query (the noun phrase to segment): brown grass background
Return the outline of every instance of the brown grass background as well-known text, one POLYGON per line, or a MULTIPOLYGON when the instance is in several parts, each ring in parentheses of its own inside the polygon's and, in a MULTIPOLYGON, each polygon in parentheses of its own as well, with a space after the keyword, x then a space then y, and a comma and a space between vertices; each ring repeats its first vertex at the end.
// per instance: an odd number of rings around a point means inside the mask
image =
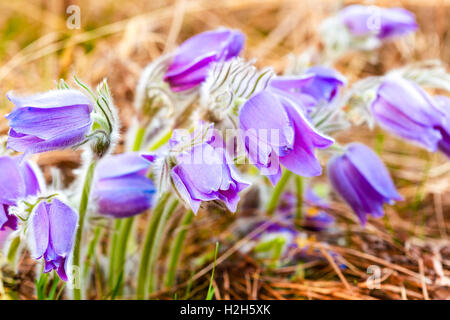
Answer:
MULTIPOLYGON (((288 53, 300 54, 309 47, 320 47, 318 29, 320 21, 351 1, 277 0, 186 0, 116 1, 0 0, 0 115, 6 114, 12 107, 4 95, 9 90, 28 93, 53 89, 58 78, 71 79, 73 74, 93 86, 104 77, 108 79, 125 131, 133 118, 132 104, 135 86, 141 71, 146 64, 196 33, 221 26, 241 29, 248 36, 244 56, 257 58, 257 66, 271 65, 280 73, 286 65, 288 53), (76 3, 81 9, 81 30, 71 30, 66 27, 66 7, 76 3)), ((387 219, 370 221, 366 229, 359 227, 349 209, 336 197, 333 207, 341 232, 321 235, 322 240, 331 244, 348 262, 351 267, 342 272, 336 270, 331 262, 303 264, 299 277, 297 268, 283 268, 273 271, 266 270, 248 256, 237 252, 238 239, 231 239, 231 231, 239 219, 235 216, 203 212, 197 217, 189 234, 179 280, 178 297, 183 296, 190 276, 194 275, 195 284, 186 297, 203 299, 207 289, 210 265, 196 265, 196 258, 213 249, 215 240, 221 240, 221 249, 214 283, 216 298, 305 299, 444 299, 450 297, 450 248, 448 240, 450 221, 450 161, 440 154, 431 154, 377 130, 371 131, 362 126, 340 134, 337 139, 343 142, 358 140, 373 146, 382 139, 382 157, 389 168, 405 201, 386 209, 387 219), (366 285, 367 267, 374 264, 383 269, 383 282, 380 290, 369 290, 366 285), (341 237, 345 239, 346 246, 337 246, 341 237)), ((394 67, 425 59, 440 59, 446 64, 450 64, 450 1, 427 1, 405 0, 360 2, 385 6, 402 6, 416 14, 421 30, 411 39, 387 44, 377 51, 379 59, 372 61, 363 53, 351 53, 339 60, 336 67, 349 78, 350 83, 368 75, 380 75, 394 67)), ((64 169, 67 184, 74 177, 71 170, 79 166, 79 154, 70 150, 39 155, 35 157, 48 177, 50 165, 64 169)), ((33 285, 27 274, 33 266, 24 265, 18 275, 12 275, 19 298, 33 298, 33 285)), ((101 284, 96 281, 89 292, 91 298, 100 298, 101 284)), ((174 290, 163 290, 152 297, 173 298, 174 290)), ((7 122, 1 117, 0 122, 0 136, 7 133, 7 122)), ((138 229, 145 229, 145 215, 138 229)), ((172 220, 180 219, 181 211, 172 220)))

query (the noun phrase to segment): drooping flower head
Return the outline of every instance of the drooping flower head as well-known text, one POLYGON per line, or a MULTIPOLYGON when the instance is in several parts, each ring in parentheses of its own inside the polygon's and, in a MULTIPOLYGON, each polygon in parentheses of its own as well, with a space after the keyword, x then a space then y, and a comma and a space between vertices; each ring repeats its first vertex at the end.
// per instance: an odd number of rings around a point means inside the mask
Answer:
POLYGON ((204 32, 194 36, 182 43, 175 52, 174 57, 163 79, 170 84, 172 91, 182 91, 190 89, 198 85, 204 81, 207 75, 210 65, 215 62, 228 60, 239 55, 244 45, 245 37, 240 31, 222 28, 216 30, 204 32))
POLYGON ((437 127, 443 138, 439 141, 438 146, 439 150, 445 154, 450 158, 450 98, 443 96, 435 96, 434 99, 436 103, 445 114, 446 122, 445 124, 437 127))
POLYGON ((56 270, 62 280, 67 281, 67 269, 69 258, 73 248, 74 240, 78 219, 77 213, 69 206, 56 198, 46 201, 42 201, 37 204, 30 215, 27 233, 33 259, 44 258, 44 273, 48 273, 52 270, 56 270))
POLYGON ((417 30, 418 26, 414 14, 407 10, 402 8, 382 8, 374 6, 352 5, 345 8, 339 12, 339 17, 345 25, 354 36, 368 36, 373 35, 380 39, 384 39, 406 35, 417 30))
POLYGON ((143 156, 133 152, 121 154, 108 156, 101 160, 97 168, 96 181, 93 188, 93 199, 97 200, 98 208, 98 212, 101 214, 118 218, 130 217, 141 213, 147 210, 151 207, 154 195, 156 190, 152 180, 146 177, 153 159, 151 156, 143 156))
POLYGON ((267 175, 273 184, 277 183, 281 175, 281 164, 289 170, 299 175, 306 176, 316 176, 321 174, 322 170, 321 166, 315 155, 315 148, 328 148, 334 141, 330 138, 326 137, 317 132, 306 118, 301 105, 288 94, 282 94, 280 89, 274 90, 268 89, 253 96, 244 104, 239 113, 239 122, 241 131, 241 137, 249 158, 260 170, 262 174, 267 175))
POLYGON ((91 100, 82 93, 75 90, 68 89, 64 90, 55 90, 27 97, 19 97, 10 92, 6 95, 10 101, 14 103, 15 107, 10 114, 6 116, 9 122, 10 128, 7 147, 26 154, 38 153, 48 151, 67 148, 74 146, 84 140, 91 127, 92 123, 90 115, 93 109, 91 100))
POLYGON ((180 196, 192 209, 194 213, 198 212, 201 202, 206 201, 220 200, 226 205, 231 212, 235 212, 239 201, 239 192, 250 185, 241 178, 227 152, 220 133, 215 130, 212 124, 195 131, 190 137, 182 136, 176 129, 170 142, 173 151, 177 149, 175 159, 176 165, 172 168, 171 177, 173 185, 180 196))
POLYGON ((371 149, 364 145, 359 143, 353 143, 348 145, 344 153, 333 157, 329 162, 328 167, 328 175, 333 187, 350 206, 358 217, 362 225, 366 223, 368 213, 376 218, 384 216, 383 203, 393 204, 394 200, 402 200, 401 196, 397 191, 385 166, 375 153, 371 149))
POLYGON ((439 128, 444 128, 448 126, 446 117, 444 113, 428 93, 415 83, 411 81, 398 76, 393 75, 387 77, 383 82, 378 89, 376 98, 371 106, 372 114, 381 127, 403 138, 420 144, 429 150, 434 152, 438 149, 438 145, 442 138, 442 134, 439 128))
POLYGON ((14 215, 10 214, 8 208, 16 205, 18 201, 29 196, 35 195, 41 191, 41 189, 38 177, 39 172, 37 170, 30 162, 21 162, 19 158, 15 158, 7 156, 2 156, 0 159, 0 231, 6 228, 16 230, 18 225, 18 218, 14 215))

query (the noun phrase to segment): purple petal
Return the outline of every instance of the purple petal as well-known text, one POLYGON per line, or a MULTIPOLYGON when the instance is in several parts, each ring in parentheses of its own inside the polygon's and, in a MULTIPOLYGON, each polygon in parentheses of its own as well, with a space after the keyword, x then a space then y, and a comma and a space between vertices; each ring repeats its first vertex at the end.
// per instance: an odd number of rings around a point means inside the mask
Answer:
POLYGON ((50 233, 50 237, 53 248, 55 252, 58 256, 67 256, 71 252, 78 221, 78 215, 72 208, 57 199, 53 199, 49 207, 48 218, 49 216, 50 233))
POLYGON ((171 177, 175 187, 178 193, 185 202, 189 204, 192 210, 196 215, 198 211, 201 203, 201 200, 197 199, 194 199, 188 189, 189 185, 186 185, 182 178, 179 176, 180 168, 176 165, 171 172, 171 177))
POLYGON ((49 246, 50 232, 50 227, 48 213, 48 204, 44 202, 40 202, 34 209, 32 214, 29 228, 31 245, 31 251, 33 259, 38 259, 43 256, 49 246))
POLYGON ((238 55, 242 49, 245 39, 244 35, 241 32, 227 29, 217 29, 219 30, 210 31, 199 34, 189 39, 179 46, 171 63, 163 79, 169 82, 173 90, 178 91, 186 90, 197 85, 205 79, 209 65, 213 62, 223 60, 227 60, 238 55))
POLYGON ((142 213, 151 207, 155 191, 155 187, 152 181, 146 177, 140 175, 133 174, 114 178, 102 179, 97 182, 95 186, 94 197, 98 202, 99 213, 119 218, 127 217, 142 213))
POLYGON ((128 153, 118 154, 109 156, 103 159, 99 164, 97 170, 97 175, 99 179, 117 177, 123 176, 134 173, 137 173, 141 171, 146 171, 149 169, 151 162, 146 158, 138 154, 139 153, 130 152, 128 153))
POLYGON ((296 105, 287 99, 283 99, 283 104, 294 126, 295 132, 295 137, 293 149, 288 153, 280 158, 280 161, 286 168, 295 173, 302 176, 316 176, 321 174, 322 170, 320 163, 315 155, 314 148, 326 148, 333 144, 333 140, 318 133, 314 129, 296 105))
POLYGON ((352 143, 347 147, 346 155, 352 163, 378 193, 389 199, 402 200, 402 196, 398 193, 386 168, 376 154, 371 149, 364 145, 359 143, 352 143))
POLYGON ((18 199, 25 196, 25 186, 22 175, 17 163, 13 158, 6 156, 2 156, 0 159, 0 203, 12 205, 15 205, 18 199))
POLYGON ((262 91, 251 98, 245 103, 241 110, 239 115, 240 127, 245 131, 255 130, 257 136, 258 142, 271 146, 278 153, 282 153, 288 149, 292 148, 294 137, 294 133, 291 122, 288 115, 279 101, 273 94, 267 91, 262 91))

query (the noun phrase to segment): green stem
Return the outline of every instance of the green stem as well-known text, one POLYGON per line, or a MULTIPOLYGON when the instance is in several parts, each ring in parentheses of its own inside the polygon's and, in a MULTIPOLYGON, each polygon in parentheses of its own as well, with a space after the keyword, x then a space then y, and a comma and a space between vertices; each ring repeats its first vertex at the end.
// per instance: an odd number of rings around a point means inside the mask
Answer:
POLYGON ((119 234, 122 222, 122 220, 121 219, 117 219, 114 224, 113 235, 112 233, 110 248, 110 257, 109 266, 108 281, 109 287, 112 291, 115 285, 115 273, 116 264, 117 248, 119 241, 119 234))
POLYGON ((84 265, 83 274, 83 279, 86 279, 92 259, 95 253, 95 249, 99 239, 102 231, 101 227, 97 226, 94 232, 94 236, 89 244, 88 251, 86 256, 86 260, 84 265))
MULTIPOLYGON (((119 231, 117 247, 117 252, 115 256, 114 271, 113 286, 117 284, 118 277, 124 272, 125 266, 125 260, 130 236, 132 228, 134 221, 134 217, 130 217, 123 220, 119 231)), ((118 292, 119 296, 122 292, 123 286, 123 282, 119 285, 118 292)))
POLYGON ((297 175, 295 178, 296 186, 296 194, 297 198, 296 209, 296 221, 300 223, 302 221, 303 215, 303 196, 304 188, 303 177, 297 175))
POLYGON ((175 284, 176 273, 178 262, 181 254, 181 250, 187 233, 188 228, 192 221, 195 215, 190 209, 185 215, 181 223, 179 232, 174 240, 170 253, 166 278, 165 283, 167 287, 171 287, 175 284))
POLYGON ((146 128, 142 127, 139 127, 136 133, 136 135, 134 143, 132 149, 133 151, 137 151, 141 148, 145 134, 146 128))
POLYGON ((137 287, 137 299, 141 300, 145 298, 146 290, 148 282, 149 266, 151 250, 159 222, 162 216, 163 210, 170 195, 170 193, 165 193, 160 198, 151 215, 146 236, 144 242, 138 274, 137 287))
POLYGON ((272 215, 277 207, 279 202, 279 200, 286 186, 289 179, 292 175, 291 171, 285 170, 276 186, 274 188, 270 199, 267 205, 266 210, 268 215, 272 215))
MULTIPOLYGON (((88 169, 87 169, 82 192, 79 209, 79 219, 78 223, 79 225, 76 233, 74 250, 73 255, 73 266, 80 268, 81 264, 81 257, 82 237, 84 229, 84 225, 91 189, 93 179, 97 162, 94 158, 89 165, 88 169)), ((74 300, 82 300, 82 283, 81 279, 78 279, 78 286, 74 288, 74 300)), ((78 273, 78 277, 82 275, 78 273)))
POLYGON ((149 293, 153 293, 157 287, 157 276, 156 263, 161 250, 162 242, 162 238, 166 224, 168 220, 177 207, 179 202, 178 199, 174 199, 164 211, 157 228, 150 254, 149 269, 150 274, 149 281, 149 293))

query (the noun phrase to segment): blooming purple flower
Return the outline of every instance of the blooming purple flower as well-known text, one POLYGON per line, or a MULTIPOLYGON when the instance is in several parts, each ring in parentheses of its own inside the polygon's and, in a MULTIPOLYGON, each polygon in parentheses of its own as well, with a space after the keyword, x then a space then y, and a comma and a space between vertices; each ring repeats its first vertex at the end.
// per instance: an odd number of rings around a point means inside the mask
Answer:
POLYGON ((376 218, 384 216, 383 204, 388 203, 392 204, 394 200, 402 200, 401 196, 397 191, 386 168, 382 162, 373 151, 364 145, 359 143, 352 143, 347 147, 345 152, 332 158, 328 165, 328 175, 331 183, 335 189, 350 206, 357 215, 362 225, 365 225, 367 219, 366 215, 369 214, 376 218))
POLYGON ((431 151, 436 151, 439 143, 442 139, 442 134, 439 128, 444 128, 448 126, 447 120, 444 113, 428 94, 419 86, 413 82, 397 76, 388 76, 380 86, 377 92, 377 96, 371 107, 373 116, 382 127, 401 137, 418 143, 424 146, 431 151))
POLYGON ((346 84, 346 79, 343 75, 331 68, 320 66, 315 66, 306 70, 304 75, 298 76, 278 76, 271 80, 271 87, 279 90, 278 94, 287 94, 294 100, 304 106, 307 112, 311 111, 319 102, 330 102, 335 98, 338 93, 340 88, 346 84))
POLYGON ((6 227, 13 230, 16 230, 18 225, 18 220, 16 216, 10 214, 8 210, 9 206, 13 206, 17 204, 18 201, 31 195, 35 195, 41 191, 37 176, 37 172, 30 162, 21 162, 20 159, 7 156, 2 156, 0 159, 0 230, 5 230, 6 227))
POLYGON ((245 37, 240 31, 221 28, 216 30, 204 32, 194 36, 187 40, 179 46, 175 53, 174 57, 163 79, 168 82, 173 91, 182 91, 190 89, 198 85, 205 80, 210 66, 213 62, 224 61, 228 60, 239 55, 244 45, 245 37))
POLYGON ((441 109, 445 114, 446 121, 446 125, 439 126, 437 127, 443 138, 439 141, 438 146, 439 150, 445 154, 450 158, 450 98, 443 96, 435 96, 434 99, 436 103, 441 109))
POLYGON ((269 89, 252 96, 243 106, 240 111, 239 118, 241 131, 241 138, 251 161, 260 169, 261 173, 267 176, 273 184, 277 183, 281 175, 281 164, 294 173, 304 176, 316 176, 321 174, 322 168, 314 153, 315 148, 328 148, 334 141, 330 138, 326 137, 317 132, 306 118, 301 105, 292 99, 289 95, 281 93, 279 89, 275 90, 269 89))
POLYGON ((131 152, 122 154, 108 156, 101 161, 98 166, 96 176, 96 180, 93 191, 93 198, 97 200, 98 208, 98 213, 118 218, 129 217, 143 212, 147 210, 151 207, 155 191, 155 187, 152 181, 147 177, 147 173, 153 160, 151 157, 138 155, 140 154, 131 152))
POLYGON ((54 198, 49 201, 42 201, 37 204, 33 210, 30 219, 28 233, 29 231, 29 242, 33 259, 39 259, 43 257, 45 262, 44 269, 44 273, 47 273, 55 269, 62 280, 67 281, 67 268, 68 260, 73 248, 75 233, 77 228, 78 216, 73 209, 58 199, 54 198))
POLYGON ((414 14, 407 10, 402 8, 382 8, 374 6, 355 5, 351 5, 340 11, 339 16, 341 20, 353 35, 358 36, 363 36, 374 35, 380 39, 384 39, 408 34, 417 30, 418 26, 414 14))
POLYGON ((208 201, 219 200, 223 201, 230 211, 235 212, 239 201, 239 192, 250 185, 240 177, 233 163, 227 154, 224 143, 219 133, 214 130, 212 124, 209 127, 203 128, 194 132, 189 141, 182 141, 176 130, 170 142, 172 147, 182 148, 186 145, 186 148, 176 156, 176 165, 172 168, 171 175, 172 182, 181 198, 190 205, 194 213, 197 213, 202 201, 208 201), (196 137, 202 137, 200 140, 196 137))
POLYGON ((27 97, 18 97, 11 93, 7 94, 8 99, 14 103, 15 107, 10 114, 6 116, 9 122, 10 128, 7 147, 20 152, 25 152, 26 154, 43 152, 71 147, 83 141, 90 128, 92 123, 90 115, 93 109, 92 104, 88 97, 77 90, 55 90, 27 97))

